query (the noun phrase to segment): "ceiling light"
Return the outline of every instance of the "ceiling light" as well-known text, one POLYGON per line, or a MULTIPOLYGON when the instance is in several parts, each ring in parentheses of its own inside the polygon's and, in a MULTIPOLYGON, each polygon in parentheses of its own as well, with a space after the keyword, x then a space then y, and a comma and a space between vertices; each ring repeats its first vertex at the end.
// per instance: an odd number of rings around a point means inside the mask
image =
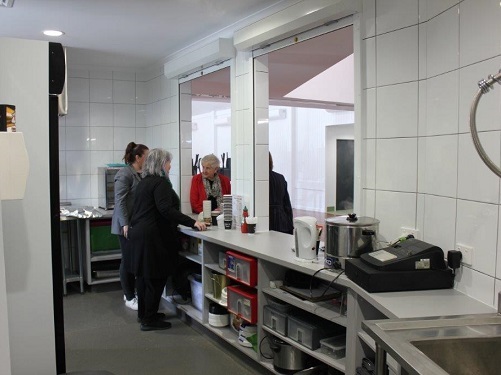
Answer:
POLYGON ((7 7, 11 8, 12 6, 13 8, 14 0, 0 0, 0 6, 7 7))
POLYGON ((43 33, 44 35, 56 37, 60 36, 64 34, 64 32, 56 30, 44 30, 43 33))

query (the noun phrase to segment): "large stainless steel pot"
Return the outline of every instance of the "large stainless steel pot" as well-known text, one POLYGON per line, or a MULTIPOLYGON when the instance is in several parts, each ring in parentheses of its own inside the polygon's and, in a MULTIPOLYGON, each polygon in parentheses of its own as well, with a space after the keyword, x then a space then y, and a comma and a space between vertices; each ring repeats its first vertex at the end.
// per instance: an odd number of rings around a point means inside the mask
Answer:
POLYGON ((375 250, 379 225, 379 220, 369 217, 357 217, 355 214, 334 217, 326 220, 326 232, 325 267, 344 268, 345 259, 358 257, 362 254, 375 250))
POLYGON ((273 360, 274 369, 278 372, 286 374, 291 374, 304 369, 307 367, 307 363, 308 355, 299 349, 273 336, 268 336, 269 345, 274 353, 273 360))

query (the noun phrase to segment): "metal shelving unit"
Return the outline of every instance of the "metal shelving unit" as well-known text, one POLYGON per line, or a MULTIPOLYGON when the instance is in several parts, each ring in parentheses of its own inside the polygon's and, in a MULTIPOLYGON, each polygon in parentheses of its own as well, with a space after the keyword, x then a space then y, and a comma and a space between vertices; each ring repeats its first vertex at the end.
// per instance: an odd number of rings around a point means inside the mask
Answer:
POLYGON ((83 261, 83 258, 81 248, 81 234, 79 226, 80 223, 78 219, 74 217, 61 216, 60 219, 61 228, 66 225, 66 231, 61 230, 61 240, 63 283, 63 294, 67 295, 67 283, 78 282, 80 283, 80 293, 84 293, 83 261), (76 246, 76 253, 77 259, 75 259, 75 252, 73 246, 73 232, 76 232, 77 239, 76 246), (63 233, 66 233, 66 242, 63 238, 63 233))
POLYGON ((105 283, 116 282, 120 280, 119 273, 119 268, 117 267, 113 269, 105 270, 100 269, 99 264, 102 262, 120 260, 121 258, 121 251, 120 249, 104 251, 93 251, 91 244, 90 231, 90 224, 92 220, 109 220, 109 217, 100 218, 84 219, 84 240, 83 263, 83 271, 85 282, 89 285, 101 284, 105 283), (101 278, 95 275, 101 273, 101 278))

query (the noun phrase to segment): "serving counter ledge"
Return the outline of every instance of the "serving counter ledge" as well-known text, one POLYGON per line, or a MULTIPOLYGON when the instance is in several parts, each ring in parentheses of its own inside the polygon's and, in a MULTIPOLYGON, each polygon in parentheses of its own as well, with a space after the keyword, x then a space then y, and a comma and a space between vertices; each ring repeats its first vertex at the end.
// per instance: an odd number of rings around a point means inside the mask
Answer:
MULTIPOLYGON (((354 374, 365 357, 374 358, 376 345, 373 339, 362 330, 362 321, 404 318, 422 318, 427 317, 494 313, 495 309, 476 300, 454 289, 430 290, 402 292, 369 293, 347 278, 341 270, 328 270, 324 268, 323 256, 311 261, 297 260, 294 250, 294 236, 272 231, 253 234, 244 234, 236 230, 221 230, 214 226, 203 232, 184 227, 179 228, 183 234, 201 241, 201 258, 204 292, 210 292, 210 273, 214 271, 205 265, 217 263, 217 253, 229 250, 235 251, 256 258, 258 262, 258 340, 262 340, 269 332, 268 328, 263 326, 263 306, 267 304, 270 298, 275 298, 301 309, 317 317, 346 327, 346 357, 341 360, 324 360, 327 365, 345 374, 354 374), (335 305, 330 301, 314 304, 299 299, 279 289, 270 288, 270 280, 282 280, 288 268, 311 276, 318 271, 315 276, 328 282, 335 280, 334 286, 345 292, 344 306, 335 305)), ((397 363, 390 357, 388 363, 391 374, 405 374, 397 363)), ((204 323, 208 316, 208 306, 210 299, 205 298, 202 319, 204 323)), ((269 363, 258 352, 256 360, 270 370, 269 363)), ((314 354, 317 359, 326 357, 314 354)))

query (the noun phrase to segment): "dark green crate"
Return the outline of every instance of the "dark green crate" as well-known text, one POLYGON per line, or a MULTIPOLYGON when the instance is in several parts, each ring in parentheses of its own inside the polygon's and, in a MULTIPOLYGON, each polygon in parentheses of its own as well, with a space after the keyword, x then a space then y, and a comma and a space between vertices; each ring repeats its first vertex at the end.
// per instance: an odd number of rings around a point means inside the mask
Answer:
POLYGON ((105 251, 115 250, 120 249, 119 239, 117 235, 111 233, 111 227, 108 225, 104 225, 100 226, 90 226, 90 243, 92 252, 105 251))

